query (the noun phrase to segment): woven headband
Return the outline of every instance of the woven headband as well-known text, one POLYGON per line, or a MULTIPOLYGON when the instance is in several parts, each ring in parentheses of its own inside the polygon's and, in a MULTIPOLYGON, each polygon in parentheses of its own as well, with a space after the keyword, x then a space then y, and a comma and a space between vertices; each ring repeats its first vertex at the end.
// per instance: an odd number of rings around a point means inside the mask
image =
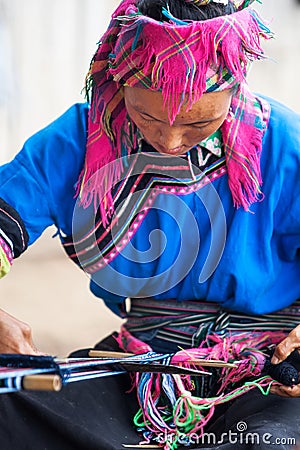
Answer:
POLYGON ((185 0, 187 4, 188 3, 192 3, 198 6, 205 6, 209 4, 210 3, 215 3, 227 5, 229 0, 185 0))
MULTIPOLYGON (((192 3, 198 6, 205 6, 211 3, 214 3, 226 5, 231 1, 229 0, 185 0, 186 3, 192 3)), ((240 10, 245 8, 249 6, 257 0, 231 0, 237 10, 240 10)))
POLYGON ((202 21, 180 21, 165 10, 169 22, 159 22, 140 13, 136 5, 137 0, 124 0, 113 14, 111 23, 103 37, 91 64, 87 85, 91 92, 91 107, 89 115, 87 148, 85 166, 78 183, 82 206, 87 207, 93 201, 96 208, 101 207, 103 223, 107 222, 108 211, 113 211, 111 188, 118 179, 123 168, 120 158, 131 154, 137 147, 138 131, 128 117, 124 101, 123 86, 139 87, 161 92, 168 110, 171 124, 184 102, 188 110, 205 93, 228 89, 239 84, 239 90, 232 99, 231 107, 235 115, 235 120, 223 122, 222 132, 229 178, 229 184, 235 206, 242 206, 246 209, 259 197, 261 184, 259 162, 262 134, 265 127, 262 110, 260 118, 257 112, 257 101, 248 90, 245 79, 249 62, 263 57, 263 51, 260 45, 260 37, 270 38, 271 33, 252 9, 242 7, 246 2, 238 1, 240 10, 233 14, 202 21), (104 168, 104 180, 93 176, 98 170, 104 168))

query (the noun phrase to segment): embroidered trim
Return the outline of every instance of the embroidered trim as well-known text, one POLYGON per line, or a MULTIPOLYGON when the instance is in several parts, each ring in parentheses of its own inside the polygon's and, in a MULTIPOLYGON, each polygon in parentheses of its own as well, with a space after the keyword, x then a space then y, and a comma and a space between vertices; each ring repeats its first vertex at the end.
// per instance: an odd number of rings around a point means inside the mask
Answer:
POLYGON ((16 210, 10 205, 0 198, 0 218, 1 236, 5 241, 10 246, 13 253, 13 258, 17 258, 27 249, 29 237, 22 219, 16 210))

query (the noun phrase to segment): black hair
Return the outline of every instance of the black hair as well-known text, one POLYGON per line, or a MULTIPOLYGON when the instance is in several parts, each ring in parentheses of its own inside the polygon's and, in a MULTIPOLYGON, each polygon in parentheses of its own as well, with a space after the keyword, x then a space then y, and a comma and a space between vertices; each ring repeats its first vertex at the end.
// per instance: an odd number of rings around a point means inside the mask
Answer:
POLYGON ((236 11, 235 7, 230 0, 227 5, 212 2, 207 5, 204 5, 200 7, 191 2, 187 2, 184 0, 138 0, 137 6, 140 12, 144 15, 159 21, 168 21, 168 19, 163 15, 162 10, 163 7, 169 10, 174 17, 183 20, 196 20, 198 21, 210 19, 221 16, 231 14, 236 11))

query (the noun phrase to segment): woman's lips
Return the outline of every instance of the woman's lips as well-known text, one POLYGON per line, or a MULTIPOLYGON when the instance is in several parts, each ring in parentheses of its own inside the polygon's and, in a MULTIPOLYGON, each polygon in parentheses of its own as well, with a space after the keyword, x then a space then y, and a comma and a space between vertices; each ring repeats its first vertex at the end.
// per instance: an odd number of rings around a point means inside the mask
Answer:
POLYGON ((185 154, 187 151, 184 146, 178 147, 171 149, 167 149, 157 146, 159 147, 156 147, 159 152, 163 154, 174 156, 179 156, 185 154))

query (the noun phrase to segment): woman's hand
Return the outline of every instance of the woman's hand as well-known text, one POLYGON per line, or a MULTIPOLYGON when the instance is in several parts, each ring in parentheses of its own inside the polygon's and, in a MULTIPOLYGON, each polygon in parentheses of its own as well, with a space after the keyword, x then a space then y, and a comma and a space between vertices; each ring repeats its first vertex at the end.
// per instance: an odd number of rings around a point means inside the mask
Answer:
MULTIPOLYGON (((299 325, 291 331, 285 339, 278 344, 276 348, 273 356, 270 363, 276 364, 280 363, 286 359, 295 349, 300 349, 300 325, 299 325)), ((279 395, 283 397, 300 397, 300 383, 291 387, 280 385, 271 387, 271 393, 279 395)))
POLYGON ((32 339, 32 334, 31 327, 27 324, 17 319, 4 311, 0 309, 0 353, 15 353, 20 354, 43 355, 35 346, 32 339))

